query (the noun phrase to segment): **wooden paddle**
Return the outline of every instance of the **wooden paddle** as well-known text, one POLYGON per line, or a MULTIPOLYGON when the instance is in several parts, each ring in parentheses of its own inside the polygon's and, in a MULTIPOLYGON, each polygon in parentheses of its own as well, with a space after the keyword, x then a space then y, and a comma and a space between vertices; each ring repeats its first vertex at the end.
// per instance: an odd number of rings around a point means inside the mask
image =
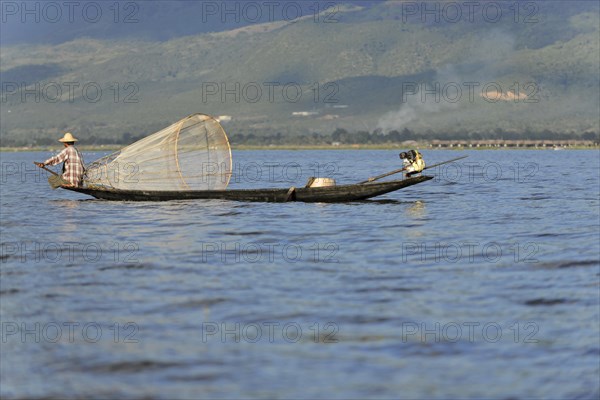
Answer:
MULTIPOLYGON (((407 167, 404 167, 404 168, 391 171, 387 173, 373 177, 372 177, 365 181, 360 182, 357 184, 364 184, 369 183, 382 178, 399 173, 406 170, 407 167)), ((463 159, 469 156, 461 156, 461 157, 431 165, 432 166, 427 166, 422 170, 424 170, 436 167, 445 164, 463 159)))
POLYGON ((368 178, 368 180, 362 181, 357 184, 362 184, 369 183, 382 178, 399 173, 406 170, 407 166, 403 168, 391 171, 387 173, 373 177, 368 178))
POLYGON ((47 168, 42 164, 43 165, 39 165, 42 163, 38 163, 34 162, 35 165, 47 171, 56 176, 58 176, 59 175, 55 172, 47 168))
POLYGON ((35 165, 43 169, 52 174, 53 175, 48 178, 48 182, 51 188, 54 190, 60 187, 65 183, 61 176, 55 172, 47 168, 43 165, 39 165, 38 163, 34 162, 35 165))

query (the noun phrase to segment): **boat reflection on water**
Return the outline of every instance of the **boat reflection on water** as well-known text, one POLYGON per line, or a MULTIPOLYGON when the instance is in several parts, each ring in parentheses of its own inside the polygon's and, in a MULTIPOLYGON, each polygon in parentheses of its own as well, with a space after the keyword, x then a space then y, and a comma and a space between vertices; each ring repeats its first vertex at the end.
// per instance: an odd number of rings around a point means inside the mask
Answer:
POLYGON ((424 217, 426 213, 426 209, 425 202, 418 200, 406 209, 408 215, 415 218, 420 218, 424 217))
POLYGON ((407 224, 410 228, 405 233, 405 239, 417 239, 422 238, 426 236, 426 230, 423 226, 427 225, 426 219, 427 213, 425 202, 418 200, 409 205, 406 209, 406 220, 407 224))

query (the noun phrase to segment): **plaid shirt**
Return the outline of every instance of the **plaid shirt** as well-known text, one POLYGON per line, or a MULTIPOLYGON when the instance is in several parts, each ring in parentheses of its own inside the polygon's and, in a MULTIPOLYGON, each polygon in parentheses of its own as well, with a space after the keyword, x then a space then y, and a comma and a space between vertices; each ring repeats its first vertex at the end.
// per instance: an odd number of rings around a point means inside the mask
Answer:
POLYGON ((81 186, 85 169, 84 165, 83 158, 79 152, 74 146, 71 145, 67 147, 56 156, 50 158, 43 163, 47 165, 55 165, 61 162, 64 162, 63 169, 62 178, 69 182, 73 185, 77 187, 81 186))

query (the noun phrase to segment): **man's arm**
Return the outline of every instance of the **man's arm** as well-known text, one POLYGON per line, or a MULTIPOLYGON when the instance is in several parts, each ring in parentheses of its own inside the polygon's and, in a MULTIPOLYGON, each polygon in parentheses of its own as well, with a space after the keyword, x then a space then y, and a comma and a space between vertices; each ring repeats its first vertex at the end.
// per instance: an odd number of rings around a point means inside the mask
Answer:
POLYGON ((50 158, 43 163, 43 165, 55 165, 59 163, 64 162, 67 158, 68 152, 68 148, 66 148, 62 151, 56 156, 50 158))

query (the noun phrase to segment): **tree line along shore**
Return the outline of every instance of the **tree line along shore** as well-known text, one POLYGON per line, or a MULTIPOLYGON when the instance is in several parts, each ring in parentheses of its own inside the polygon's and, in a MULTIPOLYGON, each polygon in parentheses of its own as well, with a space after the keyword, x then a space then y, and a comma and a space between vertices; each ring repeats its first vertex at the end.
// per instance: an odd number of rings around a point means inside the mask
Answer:
MULTIPOLYGON (((343 128, 338 128, 328 135, 316 132, 291 135, 285 135, 280 132, 269 134, 263 134, 232 132, 228 136, 232 147, 237 149, 248 148, 266 149, 277 148, 316 148, 321 149, 338 148, 342 149, 355 148, 397 148, 408 147, 431 148, 549 148, 557 147, 574 148, 591 148, 600 146, 600 134, 591 130, 579 133, 575 132, 555 132, 547 130, 539 132, 506 132, 499 129, 493 132, 468 132, 457 134, 416 133, 406 128, 401 131, 395 130, 385 133, 380 130, 369 131, 349 131, 343 128)), ((133 135, 127 132, 116 138, 80 134, 79 148, 87 149, 118 149, 141 139, 148 134, 133 135)), ((7 150, 13 149, 32 150, 56 146, 56 138, 45 136, 41 138, 27 139, 16 137, 4 137, 0 142, 0 148, 7 150)))

